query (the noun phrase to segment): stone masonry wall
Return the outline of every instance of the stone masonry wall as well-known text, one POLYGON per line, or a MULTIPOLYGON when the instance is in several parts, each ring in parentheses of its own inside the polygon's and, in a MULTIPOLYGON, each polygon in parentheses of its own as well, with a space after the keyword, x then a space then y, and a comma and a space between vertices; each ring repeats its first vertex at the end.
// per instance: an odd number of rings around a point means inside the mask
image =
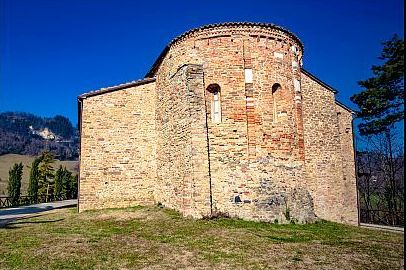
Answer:
POLYGON ((155 105, 155 82, 90 97, 83 100, 81 137, 80 172, 79 211, 90 209, 118 207, 125 207, 137 204, 150 204, 154 203, 153 191, 155 186, 156 174, 156 164, 155 105))
MULTIPOLYGON (((349 173, 349 169, 350 163, 355 161, 352 150, 352 138, 341 134, 334 93, 321 85, 302 72, 303 113, 304 129, 305 159, 305 181, 310 193, 313 198, 316 215, 320 218, 343 223, 355 223, 354 214, 357 210, 357 206, 353 192, 347 193, 356 189, 355 182, 355 176, 349 173), (345 162, 347 168, 343 169, 343 162, 345 162), (344 171, 348 176, 347 180, 344 177, 344 171), (344 147, 347 152, 343 157, 344 147), (342 159, 349 159, 349 162, 342 159)), ((344 125, 341 129, 347 129, 351 123, 347 110, 344 114, 346 119, 342 118, 340 125, 344 125)))
POLYGON ((358 204, 357 187, 355 171, 354 140, 352 121, 353 117, 352 113, 342 106, 336 103, 336 109, 338 118, 341 149, 342 160, 343 180, 343 194, 342 201, 343 209, 342 211, 345 224, 346 223, 357 225, 359 221, 358 212, 358 204))
POLYGON ((158 168, 155 199, 166 206, 180 211, 185 215, 199 218, 210 215, 210 187, 206 121, 204 107, 204 92, 202 67, 198 65, 183 65, 173 73, 167 73, 164 65, 157 79, 157 103, 156 120, 157 142, 157 164, 158 168))

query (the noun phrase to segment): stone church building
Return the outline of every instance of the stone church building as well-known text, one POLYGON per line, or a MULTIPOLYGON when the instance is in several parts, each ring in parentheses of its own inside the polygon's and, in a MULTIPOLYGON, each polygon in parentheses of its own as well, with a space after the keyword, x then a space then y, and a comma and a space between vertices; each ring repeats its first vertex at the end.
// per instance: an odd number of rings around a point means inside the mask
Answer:
POLYGON ((304 48, 299 38, 289 31, 276 25, 263 23, 222 23, 208 25, 188 31, 172 40, 164 49, 143 79, 102 89, 81 95, 78 99, 81 137, 80 160, 79 210, 161 204, 179 211, 185 216, 200 218, 220 213, 239 218, 283 223, 293 220, 297 222, 311 222, 317 218, 358 225, 358 214, 351 110, 334 99, 337 91, 301 67, 304 48))

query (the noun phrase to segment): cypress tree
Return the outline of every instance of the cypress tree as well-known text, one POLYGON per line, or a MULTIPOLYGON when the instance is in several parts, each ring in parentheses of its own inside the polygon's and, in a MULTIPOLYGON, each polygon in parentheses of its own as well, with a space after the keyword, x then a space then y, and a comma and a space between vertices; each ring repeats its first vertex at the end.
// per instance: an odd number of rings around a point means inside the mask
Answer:
POLYGON ((54 175, 54 169, 52 165, 55 161, 54 157, 52 153, 46 151, 42 153, 41 158, 41 162, 39 166, 40 175, 39 188, 39 195, 52 195, 53 193, 52 186, 53 188, 52 182, 54 175))
POLYGON ((56 172, 55 171, 54 182, 54 195, 58 198, 64 195, 63 192, 63 184, 64 170, 66 169, 64 169, 61 164, 60 166, 56 172))
POLYGON ((78 194, 78 175, 71 175, 70 180, 70 198, 77 198, 78 194))
POLYGON ((38 196, 38 188, 40 177, 39 165, 42 159, 41 158, 40 156, 33 161, 31 166, 29 184, 28 191, 28 195, 32 197, 33 202, 37 202, 38 196))
POLYGON ((21 182, 23 170, 23 166, 22 163, 16 163, 9 172, 8 193, 9 197, 11 197, 11 198, 12 205, 17 205, 18 203, 19 198, 21 194, 21 182))
POLYGON ((70 198, 71 196, 71 183, 70 185, 72 173, 68 170, 67 170, 65 166, 63 173, 63 178, 62 183, 64 195, 67 197, 65 198, 70 198))

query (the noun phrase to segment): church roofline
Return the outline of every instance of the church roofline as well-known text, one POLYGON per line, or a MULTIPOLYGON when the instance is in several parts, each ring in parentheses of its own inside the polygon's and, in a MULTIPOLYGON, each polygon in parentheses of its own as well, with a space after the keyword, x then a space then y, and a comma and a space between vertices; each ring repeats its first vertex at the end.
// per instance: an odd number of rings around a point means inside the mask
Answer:
POLYGON ((300 39, 292 32, 280 26, 270 23, 241 22, 226 22, 224 23, 220 23, 210 24, 195 28, 185 32, 175 38, 165 47, 152 66, 148 72, 145 76, 146 78, 154 77, 156 72, 158 69, 164 58, 168 52, 171 46, 178 41, 196 32, 208 29, 223 27, 258 27, 276 29, 282 31, 298 43, 304 52, 304 46, 300 39))
POLYGON ((303 68, 301 68, 301 72, 317 82, 324 87, 331 91, 335 94, 339 92, 334 88, 321 80, 311 73, 303 68))
MULTIPOLYGON (((303 68, 301 68, 302 73, 305 74, 317 82, 321 85, 335 94, 339 93, 338 92, 337 90, 332 87, 315 76, 308 71, 303 68)), ((342 108, 355 115, 358 113, 349 107, 345 105, 341 102, 337 100, 335 100, 335 103, 342 108)))
POLYGON ((335 100, 335 103, 344 109, 351 113, 355 115, 357 115, 357 112, 353 110, 341 102, 337 100, 335 100))
MULTIPOLYGON (((314 75, 308 71, 303 68, 301 68, 301 72, 320 84, 321 85, 327 89, 331 91, 335 94, 338 93, 338 90, 337 90, 326 83, 319 79, 314 75)), ((344 109, 355 115, 357 115, 357 112, 345 105, 341 102, 337 100, 335 100, 335 103, 344 109)))
POLYGON ((112 92, 123 89, 127 88, 141 85, 149 83, 155 82, 156 78, 146 78, 141 80, 133 81, 105 88, 102 88, 98 90, 91 91, 83 94, 77 97, 80 100, 86 99, 86 98, 99 95, 112 92))

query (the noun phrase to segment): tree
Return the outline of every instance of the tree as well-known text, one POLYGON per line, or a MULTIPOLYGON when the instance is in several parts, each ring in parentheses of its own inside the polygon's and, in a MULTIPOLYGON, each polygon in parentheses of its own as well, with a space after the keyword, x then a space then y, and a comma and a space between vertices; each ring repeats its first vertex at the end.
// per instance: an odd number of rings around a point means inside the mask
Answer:
POLYGON ((65 172, 66 168, 64 169, 61 164, 60 166, 56 172, 55 171, 54 182, 54 195, 59 198, 60 197, 64 195, 63 184, 63 179, 65 172))
POLYGON ((73 198, 76 196, 77 192, 77 181, 76 176, 73 176, 71 172, 64 167, 60 166, 58 170, 55 172, 54 181, 54 192, 55 196, 65 198, 73 198))
POLYGON ((13 167, 11 168, 9 172, 8 193, 9 197, 11 197, 11 201, 13 205, 17 205, 21 192, 21 182, 23 170, 23 166, 22 163, 15 163, 13 167))
POLYGON ((47 123, 51 131, 57 134, 66 139, 67 139, 71 138, 74 134, 75 131, 69 119, 65 117, 60 115, 56 115, 56 116, 48 120, 47 123))
POLYGON ((71 187, 70 186, 70 179, 72 174, 68 169, 67 171, 66 166, 63 171, 62 179, 62 183, 63 193, 66 198, 70 198, 71 187))
POLYGON ((56 116, 52 118, 43 118, 28 113, 12 112, 0 112, 0 155, 11 153, 35 156, 40 155, 46 149, 52 150, 59 159, 67 159, 72 160, 78 158, 78 131, 73 127, 68 118, 61 116, 56 116), (55 134, 57 140, 46 140, 40 134, 46 127, 55 134))
MULTIPOLYGON (((404 156, 402 141, 395 137, 391 137, 394 143, 392 144, 394 157, 393 160, 390 159, 388 138, 383 134, 365 137, 358 137, 358 141, 363 141, 357 152, 357 163, 358 185, 360 198, 361 216, 361 222, 370 223, 377 223, 387 225, 403 225, 404 221, 402 213, 404 210, 404 156), (391 173, 392 168, 394 171, 394 179, 391 173)), ((396 136, 395 131, 392 136, 396 136)))
MULTIPOLYGON (((373 77, 357 83, 364 89, 361 92, 352 96, 351 100, 359 107, 358 116, 362 121, 359 126, 360 135, 381 137, 379 140, 382 147, 379 156, 382 156, 382 161, 384 165, 385 192, 385 196, 391 216, 395 217, 399 209, 399 204, 397 197, 399 187, 397 179, 396 163, 398 158, 394 152, 393 144, 397 141, 394 136, 395 124, 404 119, 404 41, 395 34, 391 40, 382 43, 384 47, 379 59, 383 61, 382 65, 372 67, 373 77)), ((399 222, 392 217, 392 219, 392 224, 399 222)))
POLYGON ((395 34, 391 40, 382 43, 384 47, 379 59, 385 61, 381 66, 372 66, 373 77, 363 81, 357 82, 363 89, 360 93, 356 94, 351 97, 351 101, 355 103, 360 109, 357 116, 364 120, 359 126, 361 135, 371 135, 386 132, 396 123, 404 119, 404 41, 395 34))
POLYGON ((54 169, 52 165, 55 161, 53 154, 47 151, 46 151, 42 153, 41 158, 41 162, 39 166, 40 175, 39 188, 39 195, 44 195, 48 196, 53 194, 53 190, 52 189, 53 185, 54 169))
POLYGON ((78 194, 78 175, 71 175, 70 180, 70 197, 68 198, 77 198, 78 194))
POLYGON ((38 196, 38 190, 40 178, 41 177, 40 173, 39 166, 42 160, 41 156, 33 160, 30 171, 29 185, 28 190, 28 195, 31 196, 32 196, 34 202, 37 202, 38 196))

